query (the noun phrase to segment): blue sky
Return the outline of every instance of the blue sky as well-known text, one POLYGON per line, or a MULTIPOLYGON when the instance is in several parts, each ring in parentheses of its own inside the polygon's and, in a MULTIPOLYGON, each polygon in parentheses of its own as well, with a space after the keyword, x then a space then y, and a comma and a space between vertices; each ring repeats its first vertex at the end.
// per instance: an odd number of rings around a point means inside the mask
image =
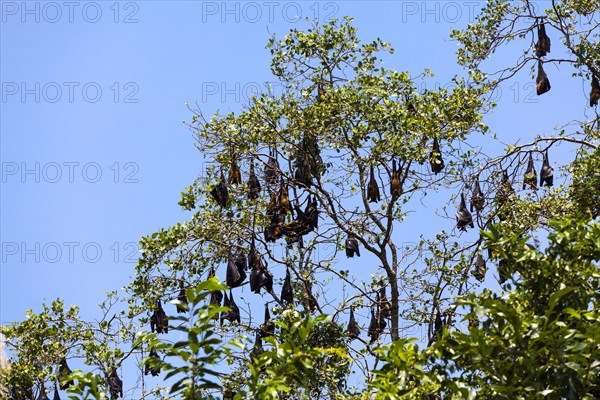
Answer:
MULTIPOLYGON (((203 159, 194 146, 193 136, 181 122, 192 118, 184 103, 197 103, 204 113, 237 111, 252 90, 274 80, 269 71, 269 52, 264 48, 271 33, 282 35, 295 27, 308 28, 304 18, 352 17, 364 42, 380 37, 393 45, 396 54, 385 57, 386 67, 417 74, 429 67, 437 76, 432 82, 446 83, 453 74, 462 72, 455 64, 456 43, 449 39, 450 28, 462 28, 472 21, 479 2, 346 1, 342 2, 195 2, 191 1, 85 2, 2 2, 0 42, 1 106, 1 223, 2 263, 0 271, 0 323, 22 320, 27 309, 39 310, 41 302, 50 302, 57 297, 81 307, 82 315, 93 318, 104 291, 119 289, 128 283, 134 271, 139 238, 188 217, 177 204, 182 190, 202 171, 203 159)), ((537 99, 529 73, 521 73, 503 87, 498 108, 485 120, 504 141, 528 140, 539 134, 548 134, 555 124, 583 117, 589 88, 580 78, 572 79, 570 66, 547 66, 553 91, 537 99)), ((439 221, 432 209, 405 231, 409 242, 419 229, 430 228, 439 221)), ((572 150, 568 148, 552 157, 555 167, 573 157, 572 150)), ((453 221, 444 221, 447 230, 452 229, 453 221)), ((560 52, 557 41, 553 51, 560 52)))

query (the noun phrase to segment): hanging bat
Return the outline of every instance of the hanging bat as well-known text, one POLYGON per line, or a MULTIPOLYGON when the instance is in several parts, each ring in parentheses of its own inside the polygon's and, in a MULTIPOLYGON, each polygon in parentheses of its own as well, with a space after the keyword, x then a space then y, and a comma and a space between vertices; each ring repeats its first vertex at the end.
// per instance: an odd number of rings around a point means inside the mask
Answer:
POLYGON ((310 165, 310 170, 312 175, 315 179, 319 180, 320 177, 324 170, 323 160, 322 159, 316 136, 310 135, 305 134, 303 138, 304 143, 306 143, 306 150, 309 157, 310 165))
POLYGON ((250 200, 254 200, 258 198, 261 190, 261 186, 259 181, 255 173, 254 160, 252 160, 250 165, 250 169, 248 183, 248 197, 250 200))
POLYGON ((384 286, 378 291, 377 295, 378 305, 380 311, 381 317, 382 318, 390 318, 391 316, 391 302, 387 299, 385 286, 384 286))
POLYGON ((401 182, 400 171, 396 169, 396 163, 395 159, 392 159, 392 175, 390 187, 391 196, 394 198, 400 196, 402 193, 402 186, 401 182))
POLYGON ((410 115, 416 115, 417 111, 413 103, 407 94, 406 96, 405 94, 405 98, 407 109, 410 115))
POLYGON ((549 187, 553 186, 553 169, 550 165, 548 155, 548 150, 546 150, 543 160, 543 164, 540 173, 540 187, 544 186, 545 183, 549 187))
POLYGON ((120 397, 123 398, 123 383, 117 374, 116 369, 113 367, 108 377, 108 384, 112 400, 116 400, 120 397))
POLYGON ((485 197, 482 191, 480 185, 478 177, 476 180, 474 189, 471 198, 470 210, 473 212, 475 208, 479 213, 484 207, 485 205, 485 197))
POLYGON ((597 105, 600 99, 600 84, 598 80, 595 75, 592 75, 591 87, 590 98, 590 107, 593 107, 597 105))
POLYGON ((378 185, 374 175, 374 168, 372 165, 370 168, 370 179, 368 185, 367 194, 367 198, 369 202, 376 202, 380 201, 380 194, 378 185))
POLYGON ((264 171, 265 181, 270 185, 275 185, 279 180, 280 172, 278 163, 277 158, 276 149, 270 150, 269 160, 265 166, 264 171))
POLYGON ((256 248, 255 243, 255 238, 253 233, 250 248, 247 259, 248 259, 248 268, 251 270, 259 268, 262 266, 262 261, 260 257, 260 255, 256 248))
POLYGON ((281 301, 287 306, 294 303, 294 296, 293 289, 291 283, 291 278, 290 273, 288 268, 286 268, 286 275, 282 289, 281 294, 281 301))
POLYGON ((533 157, 531 151, 529 154, 529 159, 526 171, 525 172, 523 184, 523 190, 525 190, 528 185, 532 191, 537 189, 537 174, 534 165, 533 157))
POLYGON ((538 96, 539 96, 547 92, 551 89, 551 86, 548 78, 543 68, 541 59, 538 62, 538 74, 536 80, 536 91, 538 96))
POLYGON ((60 396, 59 395, 58 388, 55 383, 54 387, 54 391, 53 400, 61 400, 60 396))
POLYGON ((353 258, 355 254, 359 257, 360 257, 360 253, 358 240, 354 236, 349 234, 346 240, 345 246, 346 256, 349 258, 353 258))
POLYGON ((220 182, 211 190, 210 194, 214 199, 222 208, 227 208, 228 198, 229 200, 227 185, 224 178, 223 172, 221 170, 221 175, 220 182))
POLYGON ((241 286, 247 276, 245 271, 247 267, 247 262, 246 258, 239 248, 234 251, 230 250, 228 260, 226 275, 226 282, 228 287, 233 288, 241 286))
POLYGON ((306 141, 307 140, 303 139, 303 143, 302 150, 295 162, 296 168, 294 177, 297 183, 301 183, 307 186, 310 186, 312 182, 310 161, 309 158, 306 145, 306 141))
POLYGON ((474 225, 471 213, 468 210, 466 206, 464 195, 465 194, 461 193, 461 200, 456 216, 457 228, 465 233, 467 226, 474 228, 474 225))
POLYGON ((442 333, 443 327, 444 326, 439 309, 439 307, 436 312, 436 314, 434 324, 434 335, 438 336, 437 335, 442 333))
POLYGON ((61 390, 66 390, 66 389, 74 384, 74 380, 65 380, 72 371, 68 365, 65 357, 62 357, 59 363, 58 370, 58 376, 61 390))
POLYGON ((437 137, 434 138, 434 139, 432 152, 431 150, 430 154, 430 158, 429 156, 431 169, 436 175, 443 170, 445 166, 437 137))
POLYGON ((507 170, 503 170, 503 176, 496 194, 496 201, 499 207, 497 212, 498 218, 502 221, 506 219, 510 214, 510 209, 503 210, 506 201, 510 199, 515 193, 510 181, 507 170))
POLYGON ((307 201, 307 205, 304 212, 310 230, 315 230, 318 226, 319 211, 317 207, 317 201, 316 196, 312 199, 310 195, 307 201))
POLYGON ((227 307, 231 310, 221 313, 221 325, 223 325, 224 320, 227 320, 231 323, 236 322, 239 324, 241 321, 239 308, 238 307, 234 300, 231 289, 230 289, 228 298, 227 293, 224 294, 224 301, 223 306, 227 307))
POLYGON ((237 163, 237 156, 234 155, 232 158, 228 177, 228 183, 238 185, 242 183, 240 169, 237 163))
POLYGON ((180 290, 177 299, 181 304, 177 304, 176 306, 178 314, 179 313, 185 313, 187 310, 187 306, 186 308, 187 303, 187 299, 186 292, 184 287, 184 283, 183 279, 180 283, 180 290))
POLYGON ((268 304, 265 304, 265 313, 264 322, 261 327, 260 330, 261 338, 270 337, 270 336, 274 336, 275 332, 275 325, 271 320, 268 304))
POLYGON ((545 56, 550 52, 551 42, 549 37, 547 36, 545 28, 545 23, 538 23, 537 32, 538 30, 538 40, 535 46, 536 57, 541 57, 545 56))
POLYGON ((504 259, 500 259, 502 260, 499 260, 498 265, 497 267, 499 276, 498 280, 500 284, 504 284, 509 277, 509 275, 507 269, 506 270, 507 265, 506 261, 504 259))
POLYGON ((154 349, 150 349, 149 356, 148 356, 151 361, 149 362, 147 361, 145 365, 144 371, 144 375, 148 375, 150 374, 153 376, 158 376, 160 372, 160 358, 154 349))
POLYGON ((360 329, 355 319, 353 308, 351 308, 350 311, 350 316, 348 325, 347 330, 348 335, 351 339, 355 339, 359 338, 360 334, 360 329))
POLYGON ((284 216, 291 212, 291 205, 289 200, 289 196, 287 186, 285 184, 283 179, 281 179, 281 181, 278 201, 279 207, 280 215, 284 216))
POLYGON ((270 242, 274 243, 284 235, 284 231, 282 227, 278 225, 271 224, 265 228, 264 235, 265 242, 270 242))
POLYGON ((270 199, 266 207, 266 214, 271 220, 271 222, 278 222, 279 219, 278 214, 279 205, 278 202, 279 198, 276 192, 274 191, 270 193, 270 199))
POLYGON ((368 334, 370 338, 370 343, 377 341, 382 333, 386 326, 385 320, 380 316, 379 312, 375 313, 375 311, 371 308, 371 319, 368 330, 368 334))
POLYGON ((261 331, 257 331, 254 345, 253 346, 250 356, 253 358, 259 357, 263 352, 262 339, 260 332, 261 331))
POLYGON ((485 278, 487 268, 486 267, 486 263, 481 254, 478 254, 475 264, 475 268, 472 273, 473 273, 473 275, 479 282, 483 282, 485 278))
POLYGON ((43 381, 41 384, 40 391, 38 395, 37 400, 50 400, 47 395, 46 392, 45 387, 43 381))
POLYGON ((317 87, 317 102, 320 102, 324 100, 326 93, 324 89, 322 84, 318 84, 317 87))
POLYGON ((260 289, 264 287, 267 292, 272 293, 273 287, 273 277, 269 270, 264 265, 259 268, 254 268, 251 273, 250 280, 250 285, 251 291, 257 294, 260 293, 260 289))
POLYGON ((168 333, 168 318, 162 307, 160 300, 156 300, 156 307, 150 319, 151 331, 153 334, 155 331, 159 334, 164 333, 168 333))

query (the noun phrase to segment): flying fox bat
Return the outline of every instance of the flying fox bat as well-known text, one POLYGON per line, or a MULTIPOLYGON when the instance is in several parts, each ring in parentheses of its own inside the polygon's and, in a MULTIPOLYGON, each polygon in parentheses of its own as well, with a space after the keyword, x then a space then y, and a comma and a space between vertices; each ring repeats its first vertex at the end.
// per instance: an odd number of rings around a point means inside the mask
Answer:
POLYGON ((240 169, 237 163, 237 157, 233 155, 231 162, 228 178, 228 183, 238 185, 242 183, 240 169))
POLYGON ((254 160, 252 160, 250 165, 250 169, 248 183, 248 197, 250 200, 254 200, 258 198, 261 190, 261 186, 259 181, 255 173, 254 160))
POLYGON ((286 306, 294 303, 294 297, 293 290, 291 282, 291 278, 290 273, 288 268, 286 268, 286 275, 282 289, 281 294, 281 300, 286 306))
POLYGON ((464 195, 465 194, 461 193, 461 201, 458 210, 456 214, 457 228, 462 231, 466 231, 467 226, 474 228, 474 225, 471 213, 468 210, 466 206, 464 195))
POLYGON ((156 300, 156 306, 152 315, 150 319, 151 330, 154 334, 155 330, 159 334, 164 333, 168 333, 168 318, 162 307, 160 300, 156 300))
POLYGON ((434 138, 432 151, 430 153, 430 165, 433 173, 437 174, 443 170, 445 166, 444 162, 437 137, 434 138))
POLYGON ((374 175, 374 168, 372 165, 370 168, 370 177, 367 190, 367 198, 369 202, 376 202, 380 201, 380 194, 378 185, 374 175))
POLYGON ((538 40, 535 46, 536 57, 541 57, 545 56, 550 52, 551 44, 550 38, 546 35, 545 24, 544 22, 538 24, 537 30, 538 32, 538 40))
POLYGON ((543 164, 540 173, 540 187, 543 187, 545 183, 549 187, 553 186, 553 169, 550 165, 548 156, 548 152, 547 149, 544 155, 543 162, 543 164))
POLYGON ((220 182, 211 190, 210 194, 214 199, 222 208, 226 208, 229 198, 227 186, 222 170, 221 175, 220 182))
POLYGON ((116 369, 113 367, 110 372, 108 378, 108 382, 111 398, 114 400, 118 399, 119 397, 123 398, 123 383, 117 374, 116 369))
POLYGON ((350 235, 348 235, 345 245, 346 256, 349 258, 353 258, 355 254, 359 257, 360 257, 360 252, 358 240, 354 236, 350 235))
POLYGON ((478 254, 475 264, 475 268, 473 271, 473 275, 479 282, 483 282, 485 278, 486 270, 486 263, 481 254, 478 254))
POLYGON ((186 292, 184 286, 184 281, 180 281, 180 290, 177 299, 181 304, 177 304, 176 306, 178 314, 179 313, 185 313, 187 309, 186 304, 187 306, 187 299, 186 292))
POLYGON ((528 185, 532 191, 537 189, 537 176, 532 155, 530 151, 529 156, 528 164, 524 175, 523 186, 524 191, 528 185))
POLYGON ((598 80, 594 74, 592 77, 591 85, 590 100, 590 107, 593 107, 597 105, 600 99, 600 84, 598 80))
POLYGON ((543 68, 541 60, 539 61, 538 62, 538 74, 536 80, 536 92, 538 96, 539 96, 549 91, 551 88, 550 82, 543 68))
POLYGON ((355 339, 359 338, 360 334, 360 329, 355 319, 353 308, 351 308, 350 311, 350 316, 348 325, 347 330, 348 335, 351 339, 355 339))
POLYGON ((241 249, 238 248, 232 251, 230 248, 228 259, 226 278, 226 282, 229 287, 233 288, 241 286, 247 276, 245 271, 247 267, 247 262, 246 258, 241 249))
POLYGON ((485 205, 485 197, 482 191, 480 186, 479 179, 477 178, 473 192, 471 198, 471 212, 475 211, 474 210, 474 208, 478 212, 482 210, 485 205))
POLYGON ((391 196, 393 197, 397 197, 401 195, 402 193, 402 186, 401 182, 400 171, 396 169, 396 161, 394 158, 392 161, 392 175, 390 187, 391 196))
POLYGON ((275 325, 271 320, 268 304, 265 304, 265 311, 264 322, 261 327, 260 329, 260 333, 262 338, 273 336, 274 336, 275 332, 275 325))

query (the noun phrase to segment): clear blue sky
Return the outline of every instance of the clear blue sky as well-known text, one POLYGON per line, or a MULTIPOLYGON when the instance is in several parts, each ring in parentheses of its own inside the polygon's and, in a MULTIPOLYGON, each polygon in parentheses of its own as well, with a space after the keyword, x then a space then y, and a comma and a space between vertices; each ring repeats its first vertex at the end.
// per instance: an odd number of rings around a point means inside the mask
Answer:
MULTIPOLYGON (((0 68, 2 88, 0 129, 2 170, 1 211, 2 263, 0 273, 0 321, 3 325, 23 318, 26 310, 59 297, 80 306, 84 316, 93 318, 104 291, 118 289, 128 283, 134 272, 137 244, 141 236, 187 218, 177 204, 182 190, 202 171, 203 160, 194 146, 193 136, 181 122, 192 118, 184 102, 196 103, 207 113, 237 111, 254 89, 274 80, 269 71, 269 53, 264 47, 271 33, 284 34, 294 27, 308 27, 303 18, 352 16, 364 42, 379 37, 392 43, 396 54, 386 57, 386 67, 418 74, 427 67, 436 73, 435 81, 445 84, 458 69, 455 64, 456 43, 449 39, 449 29, 466 27, 481 4, 477 2, 417 1, 276 2, 108 1, 70 3, 1 1, 0 68)), ((539 98, 533 95, 532 78, 523 72, 503 88, 498 109, 485 120, 505 141, 530 140, 537 134, 548 133, 555 123, 583 117, 588 85, 571 78, 570 66, 547 66, 553 91, 539 98)), ((407 241, 417 241, 419 231, 440 222, 432 209, 405 229, 407 241)), ((573 158, 568 148, 553 157, 555 163, 573 158)), ((454 223, 450 220, 442 222, 449 231, 454 223)), ((559 52, 556 39, 553 51, 559 52)))

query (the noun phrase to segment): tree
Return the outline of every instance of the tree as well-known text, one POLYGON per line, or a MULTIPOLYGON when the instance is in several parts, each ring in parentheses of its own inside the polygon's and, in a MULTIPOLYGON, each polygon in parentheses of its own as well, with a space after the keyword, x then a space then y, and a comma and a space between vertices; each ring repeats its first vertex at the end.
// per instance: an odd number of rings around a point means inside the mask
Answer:
MULTIPOLYGON (((552 233, 551 217, 597 214, 598 118, 580 122, 578 130, 536 138, 531 143, 509 146, 507 152, 493 158, 467 144, 471 137, 489 132, 482 118, 493 106, 488 95, 529 62, 547 62, 545 44, 534 45, 515 65, 502 70, 496 79, 482 71, 482 62, 506 41, 541 33, 542 26, 559 30, 573 58, 569 63, 598 78, 598 39, 592 28, 599 5, 589 2, 553 2, 552 9, 539 16, 527 0, 515 6, 503 1, 490 1, 474 25, 452 35, 460 41, 459 63, 468 69, 466 78, 454 77, 455 89, 417 90, 417 82, 432 76, 428 70, 416 76, 383 67, 381 53, 394 51, 382 40, 361 44, 350 19, 291 32, 282 39, 272 38, 267 46, 272 54, 271 69, 284 89, 280 97, 269 93, 253 98, 241 113, 206 117, 197 109, 190 124, 203 156, 216 162, 182 194, 181 207, 194 213, 191 219, 142 238, 142 252, 130 290, 128 317, 137 324, 124 326, 123 333, 135 344, 115 356, 112 349, 100 348, 102 362, 92 362, 107 378, 116 360, 156 348, 161 357, 178 357, 183 366, 163 359, 162 366, 180 379, 172 392, 189 396, 249 396, 307 398, 360 398, 375 389, 381 398, 415 397, 442 393, 466 397, 479 389, 501 396, 491 370, 473 355, 485 339, 496 340, 492 361, 500 361, 502 346, 514 346, 514 337, 496 338, 496 326, 461 334, 456 323, 467 306, 474 308, 469 317, 485 308, 490 323, 504 324, 507 312, 523 321, 515 335, 546 318, 543 308, 557 289, 556 283, 543 294, 526 285, 536 282, 523 274, 509 302, 488 292, 476 297, 477 280, 485 279, 484 238, 478 230, 492 231, 491 259, 497 259, 500 283, 509 291, 523 254, 532 255, 511 242, 545 228, 552 233), (578 146, 578 157, 571 167, 570 185, 535 196, 517 189, 533 177, 524 167, 531 153, 540 154, 561 143, 578 146), (450 199, 461 199, 456 224, 453 220, 433 238, 410 238, 417 243, 405 249, 399 228, 419 210, 422 199, 436 192, 444 207, 450 199), (194 311, 171 322, 171 328, 188 334, 189 339, 174 346, 152 334, 133 340, 135 326, 149 323, 164 331, 162 303, 177 298, 185 313, 187 301, 194 311), (269 321, 252 317, 258 308, 252 303, 241 310, 236 303, 249 274, 252 291, 262 295, 278 329, 275 338, 264 333, 269 321), (401 339, 403 329, 425 324, 427 349, 401 339), (227 294, 196 286, 216 274, 232 288, 227 294), (200 333, 218 330, 223 348, 209 336, 203 346, 197 345, 200 333), (358 374, 367 391, 347 387, 350 370, 358 374), (345 323, 350 313, 357 314, 358 328, 348 335, 345 323), (542 307, 530 313, 523 306, 537 297, 542 307), (223 371, 212 371, 218 360, 228 364, 223 371), (507 250, 492 245, 506 239, 507 250), (220 326, 210 321, 220 312, 220 326), (284 297, 280 286, 292 286, 284 297), (456 303, 451 296, 468 296, 456 303)), ((29 325, 17 325, 6 335, 25 366, 43 361, 31 376, 43 383, 52 375, 43 372, 56 357, 35 361, 26 357, 33 345, 18 342, 29 325)), ((503 393, 524 393, 527 388, 512 387, 503 393)), ((44 326, 29 327, 43 338, 44 326)), ((538 357, 528 366, 539 366, 544 359, 538 357)), ((582 384, 587 394, 595 382, 582 384)), ((55 350, 64 354, 64 344, 55 350)))

